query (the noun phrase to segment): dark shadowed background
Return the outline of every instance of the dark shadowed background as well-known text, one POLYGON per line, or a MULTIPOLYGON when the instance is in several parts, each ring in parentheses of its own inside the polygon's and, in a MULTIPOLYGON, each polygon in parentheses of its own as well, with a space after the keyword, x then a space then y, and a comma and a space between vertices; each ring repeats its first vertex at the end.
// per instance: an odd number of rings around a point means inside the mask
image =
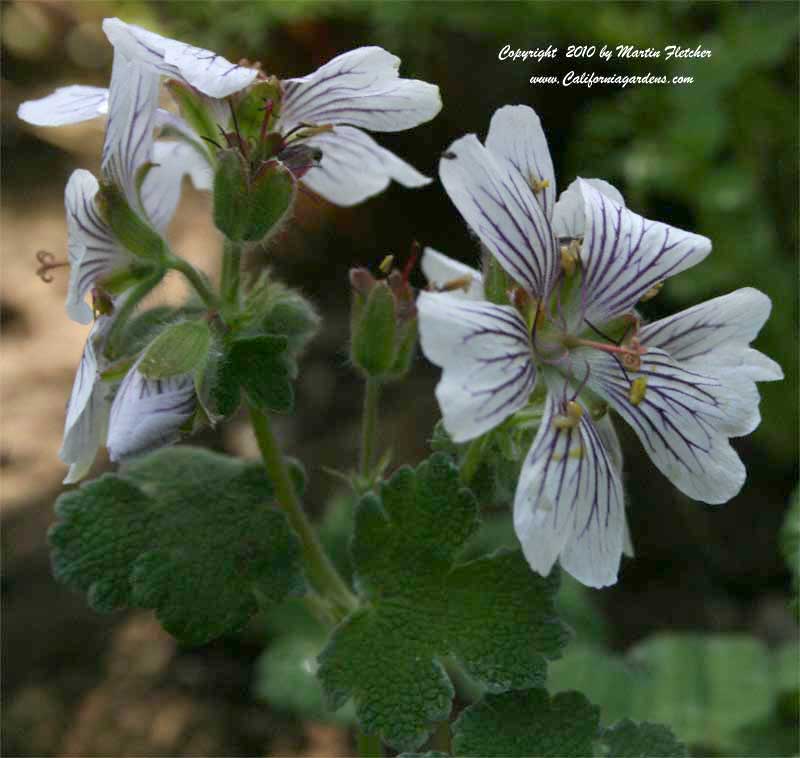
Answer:
MULTIPOLYGON (((651 319, 746 285, 770 294, 774 312, 755 345, 783 365, 785 382, 762 385, 762 424, 754 434, 733 442, 748 467, 748 479, 740 495, 721 508, 690 502, 657 473, 633 434, 623 433, 630 518, 637 559, 625 562, 618 586, 590 596, 606 618, 612 647, 620 651, 657 629, 748 631, 774 646, 798 633, 788 604, 789 576, 778 548, 778 533, 797 480, 798 12, 796 3, 650 3, 176 2, 157 2, 7 2, 2 4, 3 86, 2 325, 3 625, 4 748, 8 755, 348 755, 347 731, 334 724, 299 717, 258 701, 252 693, 254 663, 271 634, 262 625, 199 650, 179 649, 147 613, 100 617, 50 577, 45 536, 64 470, 57 458, 64 408, 86 330, 65 317, 66 271, 48 286, 36 279, 34 253, 41 248, 65 256, 64 184, 73 169, 98 169, 102 122, 52 130, 31 127, 15 119, 17 104, 72 82, 107 86, 112 54, 100 28, 101 18, 112 15, 219 52, 230 59, 261 60, 264 70, 282 77, 307 74, 335 55, 363 44, 382 45, 403 59, 401 74, 439 84, 445 108, 432 123, 378 140, 424 172, 436 177, 438 156, 453 139, 472 131, 483 137, 495 108, 521 102, 536 108, 546 130, 560 188, 579 175, 612 181, 636 212, 706 235, 715 245, 706 262, 670 281, 645 311, 651 319), (571 44, 706 47, 714 53, 706 60, 553 61, 499 61, 500 47, 566 47, 571 44), (530 86, 529 77, 571 71, 691 75, 693 85, 654 87, 530 86)), ((347 366, 348 267, 376 266, 388 252, 404 258, 413 239, 468 262, 476 262, 478 248, 438 182, 418 191, 396 187, 354 209, 339 209, 302 195, 291 224, 248 264, 270 266, 317 301, 324 325, 306 357, 299 385, 297 415, 280 423, 288 451, 304 460, 310 475, 310 499, 320 510, 339 487, 323 467, 349 468, 356 452, 360 382, 347 366)), ((432 393, 438 373, 419 356, 411 379, 386 391, 382 439, 399 464, 423 458, 438 412, 432 393)), ((209 199, 188 188, 170 233, 176 250, 216 273, 218 240, 209 220, 209 199)), ((200 442, 253 457, 256 446, 244 424, 235 420, 200 442)), ((177 280, 160 297, 180 296, 177 280)))

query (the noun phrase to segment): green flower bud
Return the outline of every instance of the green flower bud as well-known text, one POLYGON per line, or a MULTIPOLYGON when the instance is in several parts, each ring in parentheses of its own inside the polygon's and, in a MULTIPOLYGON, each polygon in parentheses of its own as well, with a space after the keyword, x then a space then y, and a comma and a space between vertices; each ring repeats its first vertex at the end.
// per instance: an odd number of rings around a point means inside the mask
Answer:
POLYGON ((251 174, 251 166, 240 152, 234 149, 220 151, 214 185, 214 220, 217 227, 230 241, 261 241, 284 217, 292 205, 295 192, 295 180, 290 171, 278 161, 270 161, 262 164, 251 174))
POLYGON ((351 360, 366 376, 387 381, 402 378, 410 368, 417 340, 417 328, 416 309, 413 291, 401 274, 394 270, 386 280, 375 280, 366 269, 352 269, 350 275, 353 297, 351 315, 351 360))
POLYGON ((169 252, 166 243, 157 231, 136 212, 131 208, 124 194, 119 187, 111 183, 102 183, 96 199, 98 209, 119 243, 137 257, 161 262, 169 252))

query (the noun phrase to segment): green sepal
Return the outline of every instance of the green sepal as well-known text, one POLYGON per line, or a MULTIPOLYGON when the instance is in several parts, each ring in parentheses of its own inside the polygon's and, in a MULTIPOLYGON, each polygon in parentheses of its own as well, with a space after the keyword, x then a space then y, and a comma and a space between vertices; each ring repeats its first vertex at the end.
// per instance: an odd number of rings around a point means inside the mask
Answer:
POLYGON ((260 164, 251 175, 251 167, 239 151, 232 149, 219 151, 214 183, 214 222, 218 229, 230 240, 236 242, 248 241, 255 242, 263 240, 274 229, 291 207, 295 192, 295 180, 290 171, 278 161, 260 164))
POLYGON ((200 142, 204 151, 210 155, 209 144, 206 140, 216 141, 220 138, 215 118, 206 98, 196 90, 174 79, 169 79, 165 85, 178 106, 182 117, 194 130, 199 136, 206 139, 200 142))
POLYGON ((120 294, 141 281, 153 275, 154 271, 153 267, 149 265, 134 262, 132 265, 119 269, 104 277, 98 280, 97 284, 104 292, 115 296, 120 294))
POLYGON ((156 230, 132 209, 120 188, 112 183, 103 182, 96 197, 98 209, 119 243, 135 256, 162 264, 168 254, 168 248, 165 241, 156 230))
MULTIPOLYGON (((353 327, 351 353, 353 364, 368 376, 376 378, 382 377, 390 372, 396 357, 396 337, 397 325, 395 299, 391 289, 383 282, 376 282, 362 304, 356 304, 357 314, 353 320, 353 327)), ((360 293, 353 293, 354 300, 364 299, 360 293)))
POLYGON ((545 578, 532 572, 520 551, 503 551, 462 564, 457 558, 479 525, 477 502, 471 492, 459 485, 458 470, 444 455, 435 455, 415 469, 403 467, 375 493, 364 496, 358 505, 352 551, 356 586, 361 596, 361 605, 336 630, 320 658, 319 676, 332 707, 339 706, 352 696, 362 731, 377 735, 397 749, 414 750, 424 742, 434 725, 449 716, 454 689, 443 664, 451 655, 470 676, 491 690, 540 686, 544 682, 547 660, 559 656, 570 634, 554 615, 553 602, 559 583, 558 571, 545 578))
POLYGON ((117 474, 107 474, 60 496, 56 504, 57 521, 49 533, 54 574, 58 580, 87 593, 90 605, 98 611, 108 612, 128 607, 153 608, 166 630, 188 644, 199 644, 241 628, 257 611, 270 609, 290 595, 304 592, 300 543, 282 512, 274 508, 274 491, 261 466, 197 448, 181 447, 160 450, 124 464, 117 474))
MULTIPOLYGON (((267 100, 271 100, 273 104, 269 122, 267 126, 267 134, 272 133, 272 128, 280 115, 282 95, 279 80, 273 76, 268 79, 257 81, 246 90, 236 106, 237 119, 240 132, 243 137, 255 144, 259 140, 264 117, 264 110, 267 100)), ((259 157, 266 159, 273 156, 269 153, 259 157)))
POLYGON ((203 320, 186 321, 171 325, 164 329, 148 346, 138 367, 139 372, 148 379, 162 379, 181 374, 191 373, 204 364, 207 359, 212 337, 208 322, 203 320))
POLYGON ((487 254, 484 256, 483 279, 484 291, 486 299, 492 303, 500 305, 510 305, 508 293, 513 284, 512 280, 498 262, 494 256, 487 254))

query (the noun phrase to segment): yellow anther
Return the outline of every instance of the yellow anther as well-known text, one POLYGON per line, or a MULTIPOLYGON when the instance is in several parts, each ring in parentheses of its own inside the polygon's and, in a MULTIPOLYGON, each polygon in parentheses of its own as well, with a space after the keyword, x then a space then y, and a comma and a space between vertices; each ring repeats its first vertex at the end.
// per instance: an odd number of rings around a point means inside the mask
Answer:
POLYGON ((388 274, 391 270, 394 260, 394 256, 390 254, 385 257, 381 263, 379 267, 380 271, 385 274, 388 274))
POLYGON ((664 282, 658 282, 644 294, 640 300, 640 302, 645 302, 650 300, 657 296, 663 286, 664 282))
POLYGON ((590 411, 591 417, 595 420, 600 420, 607 414, 608 410, 608 404, 604 401, 598 401, 597 403, 591 406, 590 411))
POLYGON ((560 259, 562 269, 567 277, 572 277, 580 260, 579 254, 581 245, 580 240, 572 239, 567 246, 564 244, 560 245, 560 259))
POLYGON ((583 414, 583 409, 581 405, 574 401, 569 401, 566 406, 566 415, 559 415, 555 416, 552 422, 553 428, 560 430, 575 429, 578 425, 583 414))
POLYGON ((536 179, 532 174, 530 183, 534 193, 538 193, 549 187, 550 183, 548 179, 536 179))
POLYGON ((637 406, 641 403, 645 396, 647 387, 647 377, 638 377, 631 382, 628 399, 632 405, 637 406))
POLYGON ((473 281, 473 277, 470 275, 465 275, 444 283, 435 289, 439 292, 448 292, 458 290, 468 291, 472 285, 473 281))
POLYGON ((583 445, 579 445, 578 447, 570 449, 568 456, 569 458, 579 460, 583 457, 584 453, 583 445))

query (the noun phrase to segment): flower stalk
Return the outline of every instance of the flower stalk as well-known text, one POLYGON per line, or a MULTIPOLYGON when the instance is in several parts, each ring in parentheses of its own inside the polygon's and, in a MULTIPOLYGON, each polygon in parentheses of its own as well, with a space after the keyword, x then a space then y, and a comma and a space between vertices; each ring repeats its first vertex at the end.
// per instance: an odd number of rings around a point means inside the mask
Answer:
POLYGON ((264 465, 274 486, 278 502, 301 541, 307 570, 312 581, 330 602, 339 621, 357 606, 357 601, 334 566, 321 544, 305 512, 291 480, 285 460, 273 432, 270 421, 266 414, 250 406, 250 418, 259 447, 264 465))
POLYGON ((366 479, 370 474, 375 456, 380 392, 380 380, 373 377, 367 377, 365 385, 361 437, 360 460, 359 472, 366 479))

